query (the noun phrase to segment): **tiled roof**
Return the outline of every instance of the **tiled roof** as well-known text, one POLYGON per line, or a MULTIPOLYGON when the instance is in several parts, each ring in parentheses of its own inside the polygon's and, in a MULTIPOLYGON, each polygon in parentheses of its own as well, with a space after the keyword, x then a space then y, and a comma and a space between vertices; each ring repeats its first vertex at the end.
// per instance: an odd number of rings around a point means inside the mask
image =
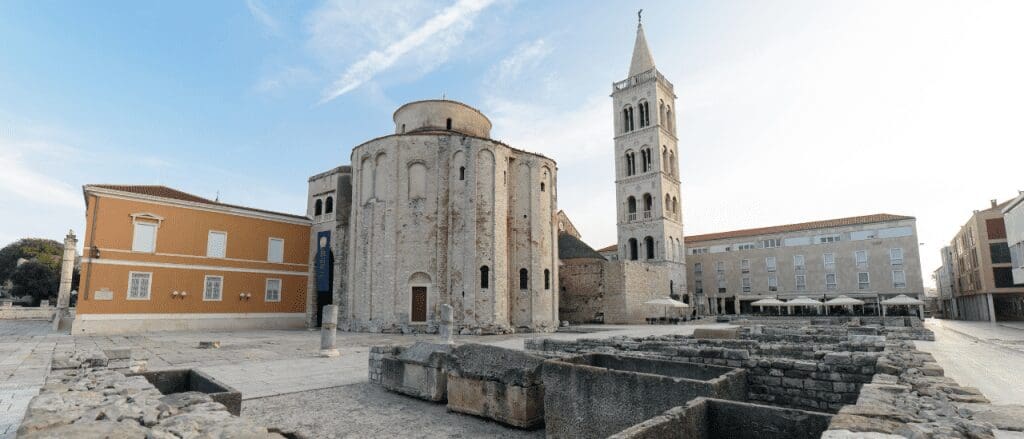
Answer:
POLYGON ((801 231, 882 222, 901 220, 914 219, 914 217, 888 214, 875 214, 869 215, 800 223, 740 230, 722 232, 689 236, 684 236, 684 243, 688 244, 698 242, 732 238, 801 231))
POLYGON ((602 255, 585 243, 569 233, 562 232, 558 234, 559 255, 559 259, 578 259, 582 258, 591 259, 605 259, 602 255))
POLYGON ((309 219, 302 215, 297 215, 266 210, 218 202, 204 198, 165 186, 159 185, 122 185, 95 184, 91 185, 86 185, 83 189, 94 188, 98 188, 161 198, 177 200, 222 207, 247 210, 255 212, 286 216, 294 218, 305 219, 309 219))
POLYGON ((607 246, 597 250, 597 251, 601 253, 613 251, 617 249, 617 244, 614 244, 607 246))

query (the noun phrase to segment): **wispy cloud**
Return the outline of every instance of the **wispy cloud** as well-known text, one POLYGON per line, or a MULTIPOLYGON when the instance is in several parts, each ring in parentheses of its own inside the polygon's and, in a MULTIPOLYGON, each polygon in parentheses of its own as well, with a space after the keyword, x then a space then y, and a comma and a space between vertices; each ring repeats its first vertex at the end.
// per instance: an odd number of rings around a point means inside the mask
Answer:
MULTIPOLYGON (((469 28, 470 21, 481 11, 492 4, 494 0, 458 0, 457 2, 431 17, 400 39, 381 49, 372 51, 347 68, 345 72, 324 92, 320 103, 325 103, 357 88, 392 66, 405 55, 429 42, 438 45, 434 49, 444 52, 462 42, 465 30, 469 28)), ((443 59, 434 58, 434 64, 442 62, 443 59)))
POLYGON ((0 138, 0 195, 24 200, 36 204, 70 207, 81 207, 80 193, 72 186, 59 180, 57 176, 34 167, 26 159, 27 155, 59 160, 74 150, 64 145, 41 142, 31 142, 15 141, 0 138))
POLYGON ((517 48, 508 56, 492 67, 488 72, 489 81, 492 85, 505 86, 509 85, 518 80, 524 70, 532 69, 536 67, 552 52, 552 48, 548 45, 544 39, 538 39, 531 42, 522 44, 517 48))
POLYGON ((317 76, 307 68, 294 66, 285 68, 271 75, 265 76, 254 86, 255 91, 260 93, 271 94, 281 90, 299 86, 306 86, 316 81, 317 76))
POLYGON ((258 0, 246 0, 246 5, 250 13, 256 21, 273 34, 280 34, 280 23, 269 13, 268 13, 264 5, 258 0))

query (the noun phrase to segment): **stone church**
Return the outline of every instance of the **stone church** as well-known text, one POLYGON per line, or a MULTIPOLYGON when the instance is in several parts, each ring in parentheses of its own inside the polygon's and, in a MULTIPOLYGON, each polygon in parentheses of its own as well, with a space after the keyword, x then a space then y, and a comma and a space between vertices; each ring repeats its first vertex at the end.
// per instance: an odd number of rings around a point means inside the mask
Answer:
POLYGON ((319 325, 323 305, 339 304, 339 328, 354 331, 393 332, 436 332, 442 303, 454 307, 456 327, 464 333, 482 334, 554 330, 562 319, 573 322, 640 323, 654 311, 643 303, 651 299, 685 294, 686 288, 673 86, 657 69, 640 25, 627 78, 612 85, 618 243, 606 250, 607 257, 585 244, 565 213, 557 209, 556 163, 547 157, 517 149, 490 138, 491 121, 477 109, 452 100, 430 100, 407 103, 393 113, 394 132, 353 147, 349 166, 341 166, 309 178, 308 215, 312 220, 307 316, 310 326, 319 325))
POLYGON ((557 210, 555 162, 547 157, 517 149, 490 138, 491 121, 477 109, 452 100, 427 100, 404 104, 393 113, 394 133, 376 138, 352 148, 351 165, 335 168, 309 178, 308 216, 313 220, 310 248, 311 276, 308 304, 310 324, 319 324, 320 316, 313 311, 332 303, 339 305, 339 328, 352 331, 393 332, 436 332, 442 303, 453 305, 457 330, 480 334, 554 330, 558 325, 558 230, 554 227, 557 210))
POLYGON ((643 323, 645 318, 658 311, 643 303, 661 297, 683 298, 686 288, 682 212, 675 116, 675 88, 656 68, 641 25, 639 23, 627 78, 612 85, 618 242, 599 253, 579 240, 579 235, 560 234, 560 317, 571 322, 643 323))

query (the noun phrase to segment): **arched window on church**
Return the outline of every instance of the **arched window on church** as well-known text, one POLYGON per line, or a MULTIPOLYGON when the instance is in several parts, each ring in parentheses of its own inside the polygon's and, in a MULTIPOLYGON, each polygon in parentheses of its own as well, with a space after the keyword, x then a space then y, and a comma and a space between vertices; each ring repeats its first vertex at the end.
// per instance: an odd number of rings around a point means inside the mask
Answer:
POLYGON ((333 213, 334 208, 334 204, 333 197, 329 196, 326 199, 326 201, 324 209, 324 213, 327 214, 333 213))
POLYGON ((481 289, 489 289, 489 267, 485 265, 480 267, 480 285, 481 289))
POLYGON ((679 219, 678 198, 674 197, 672 199, 672 212, 676 219, 679 219))
POLYGON ((654 240, 652 236, 648 236, 644 238, 644 242, 646 255, 646 259, 651 260, 655 258, 655 249, 654 240))
POLYGON ((667 166, 669 170, 668 172, 670 175, 674 175, 676 167, 674 151, 670 150, 669 149, 668 156, 668 162, 666 166, 667 166))
POLYGON ((652 217, 653 199, 650 194, 644 194, 643 199, 644 219, 649 219, 652 217))
POLYGON ((446 128, 447 130, 451 130, 452 128, 452 120, 451 118, 447 118, 446 121, 446 128))
POLYGON ((543 192, 545 191, 545 183, 541 182, 540 185, 540 191, 543 192))
POLYGON ((636 166, 635 153, 632 151, 627 151, 626 156, 626 175, 631 176, 636 174, 636 166))
POLYGON ((652 152, 650 148, 645 148, 641 150, 641 166, 642 172, 648 172, 652 170, 652 152))
POLYGON ((636 221, 636 210, 637 206, 635 197, 629 196, 627 199, 627 221, 636 221))
POLYGON ((663 146, 662 150, 661 167, 662 171, 669 175, 672 175, 671 169, 668 152, 667 146, 663 146))
POLYGON ((630 238, 628 241, 628 254, 629 260, 638 260, 638 244, 636 238, 630 238))
POLYGON ((544 273, 544 289, 549 291, 550 287, 550 270, 545 268, 544 273))
POLYGON ((643 101, 638 104, 639 114, 639 124, 641 128, 645 127, 650 125, 649 109, 649 105, 647 101, 643 101))
POLYGON ((623 110, 623 132, 629 132, 634 130, 634 122, 633 118, 634 114, 632 106, 627 105, 623 110))
POLYGON ((462 165, 459 169, 459 180, 465 180, 465 167, 463 166, 462 165))
POLYGON ((670 107, 666 107, 666 123, 665 123, 667 131, 674 134, 672 115, 672 111, 670 107))
POLYGON ((528 289, 528 271, 525 267, 519 270, 519 287, 522 291, 528 289))
POLYGON ((666 108, 665 104, 663 100, 659 100, 659 124, 664 124, 664 123, 666 116, 665 110, 666 108))
POLYGON ((672 202, 670 194, 666 194, 665 202, 663 206, 663 216, 666 217, 670 217, 670 214, 672 210, 672 202))
POLYGON ((321 199, 317 199, 315 202, 314 206, 314 216, 318 216, 322 215, 323 211, 323 203, 321 199))

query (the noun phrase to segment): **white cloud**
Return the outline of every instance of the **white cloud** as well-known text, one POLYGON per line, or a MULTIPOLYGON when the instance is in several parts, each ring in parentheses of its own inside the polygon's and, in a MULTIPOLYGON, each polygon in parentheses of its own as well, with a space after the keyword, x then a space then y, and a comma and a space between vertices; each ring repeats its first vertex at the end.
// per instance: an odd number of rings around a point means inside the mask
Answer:
POLYGON ((520 78, 524 70, 534 69, 552 52, 552 48, 542 38, 531 42, 520 45, 514 52, 492 67, 487 74, 489 86, 508 87, 514 85, 520 78))
POLYGON ((280 33, 280 25, 276 19, 272 15, 268 13, 264 5, 258 0, 246 0, 246 5, 253 18, 271 33, 276 34, 280 33))
POLYGON ((417 67, 421 70, 429 70, 447 59, 449 49, 462 43, 464 32, 471 27, 471 21, 481 11, 491 4, 494 0, 459 0, 454 4, 449 6, 427 20, 400 39, 389 44, 385 48, 373 50, 348 67, 342 75, 324 93, 320 102, 324 103, 353 90, 372 79, 378 74, 390 68, 404 56, 428 43, 434 56, 420 58, 421 62, 417 67))
POLYGON ((58 172, 44 172, 45 166, 32 166, 26 161, 26 156, 34 156, 38 158, 57 159, 65 157, 73 150, 63 145, 40 142, 22 142, 5 139, 0 139, 0 193, 6 198, 11 197, 34 204, 68 207, 80 207, 82 203, 80 192, 70 185, 61 181, 58 172))

